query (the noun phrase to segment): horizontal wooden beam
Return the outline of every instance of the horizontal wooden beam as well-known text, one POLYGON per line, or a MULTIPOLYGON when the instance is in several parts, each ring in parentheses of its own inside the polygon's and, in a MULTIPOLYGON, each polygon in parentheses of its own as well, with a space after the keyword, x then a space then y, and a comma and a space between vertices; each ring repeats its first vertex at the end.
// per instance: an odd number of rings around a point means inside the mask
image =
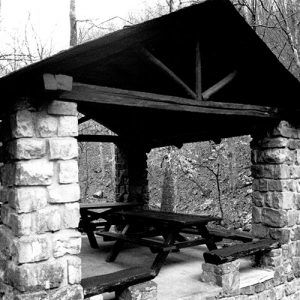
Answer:
POLYGON ((77 83, 73 83, 73 87, 72 91, 67 91, 61 92, 58 96, 59 100, 108 105, 123 107, 129 107, 177 112, 205 114, 230 115, 235 116, 244 116, 266 118, 277 118, 277 109, 263 106, 244 104, 240 104, 223 102, 201 101, 196 101, 189 99, 171 96, 148 93, 111 88, 77 83))
POLYGON ((78 135, 77 138, 78 142, 94 142, 111 143, 115 143, 115 144, 119 142, 120 140, 119 136, 109 135, 78 135))

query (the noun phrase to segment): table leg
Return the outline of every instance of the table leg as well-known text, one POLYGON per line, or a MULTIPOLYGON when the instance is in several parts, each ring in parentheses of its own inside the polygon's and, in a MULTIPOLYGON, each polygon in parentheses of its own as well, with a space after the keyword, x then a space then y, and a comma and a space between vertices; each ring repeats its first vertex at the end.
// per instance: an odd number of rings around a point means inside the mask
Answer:
MULTIPOLYGON (((114 262, 117 257, 120 251, 121 251, 124 244, 124 241, 120 240, 117 240, 114 244, 109 255, 107 256, 106 261, 109 262, 114 262)), ((126 234, 129 228, 129 227, 128 223, 123 230, 122 233, 122 234, 126 234)))
POLYGON ((90 246, 95 249, 99 248, 96 238, 92 229, 92 224, 90 223, 88 214, 84 212, 81 212, 82 226, 83 231, 86 233, 89 240, 90 246))
POLYGON ((215 243, 214 238, 210 235, 208 230, 207 229, 205 225, 202 225, 197 227, 198 231, 205 240, 206 238, 206 242, 205 243, 209 251, 217 249, 217 247, 215 243))
MULTIPOLYGON (((156 256, 151 268, 152 269, 155 271, 156 275, 158 274, 166 259, 168 255, 171 251, 170 250, 164 251, 164 249, 163 249, 159 251, 159 252, 156 256)), ((163 234, 164 239, 165 237, 164 245, 166 246, 170 246, 174 245, 176 237, 178 233, 179 232, 170 232, 166 234, 163 234)))

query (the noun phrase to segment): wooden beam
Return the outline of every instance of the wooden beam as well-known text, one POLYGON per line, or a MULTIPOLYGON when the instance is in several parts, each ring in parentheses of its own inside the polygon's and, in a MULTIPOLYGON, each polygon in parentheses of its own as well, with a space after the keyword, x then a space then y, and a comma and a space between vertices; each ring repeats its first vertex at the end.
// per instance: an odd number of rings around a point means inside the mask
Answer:
POLYGON ((221 80, 205 91, 204 91, 202 95, 204 100, 209 100, 210 97, 214 94, 220 90, 232 81, 236 76, 237 72, 235 71, 229 74, 221 80))
POLYGON ((266 118, 278 118, 277 113, 277 109, 273 108, 255 105, 230 103, 225 102, 195 101, 190 99, 171 96, 148 93, 111 88, 77 83, 74 83, 72 91, 68 92, 61 92, 57 98, 64 101, 71 101, 89 103, 96 103, 106 105, 110 105, 122 107, 129 107, 180 112, 204 114, 215 114, 243 116, 266 118))
POLYGON ((196 69, 195 71, 196 83, 195 82, 197 98, 199 100, 202 100, 202 75, 201 60, 200 45, 199 41, 197 41, 196 48, 196 69))
POLYGON ((109 143, 113 143, 117 144, 120 140, 119 136, 109 135, 78 135, 77 138, 78 142, 96 142, 109 143))
POLYGON ((58 91, 56 90, 65 91, 71 91, 72 89, 73 78, 70 76, 59 74, 55 75, 47 73, 46 72, 43 76, 44 87, 46 90, 53 91, 58 91))
POLYGON ((151 62, 157 66, 162 70, 180 86, 185 90, 187 94, 189 94, 192 98, 197 99, 197 94, 191 89, 171 70, 162 62, 157 58, 150 52, 146 49, 145 48, 141 48, 141 53, 151 62))

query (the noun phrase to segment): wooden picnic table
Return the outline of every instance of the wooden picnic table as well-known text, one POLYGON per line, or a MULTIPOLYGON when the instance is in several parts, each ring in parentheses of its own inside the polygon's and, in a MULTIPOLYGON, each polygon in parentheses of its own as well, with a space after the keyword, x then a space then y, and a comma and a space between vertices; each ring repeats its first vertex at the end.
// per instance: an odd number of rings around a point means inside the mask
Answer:
POLYGON ((212 221, 219 221, 220 218, 208 216, 204 216, 185 214, 180 214, 167 212, 146 210, 128 210, 114 212, 110 213, 123 219, 124 228, 122 233, 117 233, 106 231, 99 233, 104 237, 114 238, 116 241, 112 248, 110 253, 107 258, 107 261, 111 262, 115 260, 122 249, 125 242, 128 242, 144 246, 149 247, 151 251, 157 253, 151 268, 158 274, 168 255, 172 251, 203 244, 205 244, 209 250, 217 249, 214 236, 210 235, 206 225, 212 221), (186 228, 193 228, 197 236, 192 239, 188 239, 181 234, 186 228), (136 229, 141 227, 148 227, 148 230, 141 232, 136 232, 136 229), (160 240, 153 237, 163 237, 160 240))
POLYGON ((95 231, 97 231, 101 228, 104 228, 107 232, 113 224, 113 220, 110 216, 110 213, 120 210, 130 209, 143 205, 139 203, 104 202, 100 203, 80 203, 80 214, 81 216, 79 226, 79 230, 80 230, 86 233, 89 240, 90 246, 93 248, 99 248, 95 235, 95 231), (102 221, 98 220, 102 219, 102 221))

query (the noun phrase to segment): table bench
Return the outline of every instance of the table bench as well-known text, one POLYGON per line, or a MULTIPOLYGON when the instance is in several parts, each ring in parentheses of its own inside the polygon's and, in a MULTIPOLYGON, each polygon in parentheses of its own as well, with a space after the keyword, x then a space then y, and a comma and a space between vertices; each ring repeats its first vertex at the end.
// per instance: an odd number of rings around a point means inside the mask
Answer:
POLYGON ((109 213, 120 210, 123 210, 135 208, 140 206, 143 204, 131 202, 133 203, 109 202, 105 202, 101 203, 80 203, 80 214, 81 216, 79 224, 79 231, 84 232, 87 234, 91 248, 99 248, 94 232, 102 228, 107 232, 113 223, 117 223, 110 217, 109 213), (103 219, 103 221, 96 221, 100 219, 103 219))
POLYGON ((225 263, 230 262, 239 258, 240 258, 256 254, 266 252, 279 247, 280 245, 278 241, 271 239, 263 239, 257 241, 238 244, 227 247, 212 250, 203 254, 204 259, 206 263, 209 263, 217 265, 225 263))
POLYGON ((125 225, 124 230, 119 234, 118 234, 105 231, 98 233, 104 237, 110 237, 116 240, 106 260, 110 262, 114 261, 123 247, 124 242, 128 242, 144 246, 149 247, 151 251, 157 253, 151 268, 157 274, 158 274, 168 255, 173 250, 178 250, 182 248, 190 247, 198 245, 206 244, 209 250, 217 249, 214 237, 212 237, 206 227, 207 223, 220 220, 220 218, 205 216, 172 213, 166 212, 146 210, 127 210, 125 211, 117 211, 110 214, 122 218, 125 225), (197 232, 196 233, 202 237, 189 240, 182 236, 181 233, 184 228, 195 228, 197 232), (151 228, 155 230, 149 230, 149 237, 144 231, 141 235, 134 230, 142 225, 151 228), (162 236, 162 241, 149 239, 154 236, 153 232, 155 232, 155 236, 162 236), (131 228, 133 228, 133 232, 129 232, 131 228))
POLYGON ((97 295, 107 292, 116 292, 121 291, 129 286, 137 284, 148 281, 154 278, 156 275, 154 271, 148 268, 138 267, 133 267, 128 269, 123 270, 112 273, 101 275, 85 278, 81 280, 81 284, 83 288, 84 294, 84 298, 88 298, 97 295))

